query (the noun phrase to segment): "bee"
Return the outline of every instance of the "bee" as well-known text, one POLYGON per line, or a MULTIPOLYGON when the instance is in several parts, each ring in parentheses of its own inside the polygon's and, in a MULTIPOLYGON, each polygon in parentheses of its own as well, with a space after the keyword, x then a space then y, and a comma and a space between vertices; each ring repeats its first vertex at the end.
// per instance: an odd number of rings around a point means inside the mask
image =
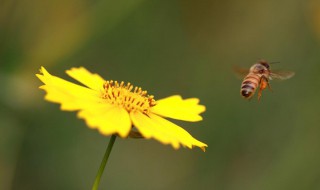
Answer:
MULTIPOLYGON (((249 72, 249 74, 246 70, 246 75, 242 82, 240 91, 240 95, 246 99, 251 99, 255 93, 255 91, 259 88, 258 95, 258 99, 259 101, 262 95, 262 91, 267 88, 271 91, 271 86, 270 88, 269 80, 275 79, 284 80, 291 78, 295 73, 291 71, 280 71, 274 72, 270 70, 270 65, 267 61, 263 60, 261 60, 256 63, 250 67, 249 72)), ((243 75, 244 71, 240 71, 242 72, 243 75)))

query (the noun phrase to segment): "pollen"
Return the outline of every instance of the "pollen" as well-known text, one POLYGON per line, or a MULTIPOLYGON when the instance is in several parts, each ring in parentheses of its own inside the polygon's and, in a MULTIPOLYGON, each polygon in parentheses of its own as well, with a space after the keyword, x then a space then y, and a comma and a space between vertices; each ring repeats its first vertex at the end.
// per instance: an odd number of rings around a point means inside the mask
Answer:
POLYGON ((153 95, 148 95, 146 91, 139 87, 134 87, 131 83, 127 83, 121 82, 110 80, 111 81, 107 81, 103 84, 104 92, 102 98, 106 100, 110 103, 116 105, 121 106, 127 110, 129 112, 135 111, 139 111, 145 114, 149 113, 150 108, 156 105, 156 102, 153 95))

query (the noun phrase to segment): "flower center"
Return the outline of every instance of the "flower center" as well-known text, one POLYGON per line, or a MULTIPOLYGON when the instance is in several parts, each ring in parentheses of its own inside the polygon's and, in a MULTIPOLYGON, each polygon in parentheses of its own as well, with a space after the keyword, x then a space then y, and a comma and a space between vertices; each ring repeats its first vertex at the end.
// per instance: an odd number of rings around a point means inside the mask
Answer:
POLYGON ((154 99, 154 96, 150 95, 147 94, 147 91, 143 91, 140 87, 135 87, 130 83, 125 84, 123 81, 119 84, 118 81, 109 80, 111 81, 106 81, 103 86, 104 90, 105 88, 105 93, 103 94, 103 98, 107 100, 109 103, 114 104, 121 106, 123 106, 128 112, 135 111, 140 111, 143 113, 148 113, 150 108, 156 105, 156 103, 154 99))

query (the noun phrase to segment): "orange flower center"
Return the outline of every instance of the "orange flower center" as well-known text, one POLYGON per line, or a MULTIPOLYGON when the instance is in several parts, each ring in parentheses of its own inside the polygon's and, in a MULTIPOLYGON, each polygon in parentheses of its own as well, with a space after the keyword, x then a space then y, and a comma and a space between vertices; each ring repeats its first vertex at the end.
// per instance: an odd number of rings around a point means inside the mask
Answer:
POLYGON ((110 103, 124 107, 128 112, 135 111, 139 111, 143 113, 148 113, 150 108, 156 105, 156 101, 154 100, 154 96, 150 95, 147 94, 147 91, 143 91, 140 87, 135 87, 130 83, 125 84, 123 81, 120 83, 116 82, 118 81, 109 80, 111 81, 106 81, 103 86, 105 90, 103 97, 105 99, 110 103))

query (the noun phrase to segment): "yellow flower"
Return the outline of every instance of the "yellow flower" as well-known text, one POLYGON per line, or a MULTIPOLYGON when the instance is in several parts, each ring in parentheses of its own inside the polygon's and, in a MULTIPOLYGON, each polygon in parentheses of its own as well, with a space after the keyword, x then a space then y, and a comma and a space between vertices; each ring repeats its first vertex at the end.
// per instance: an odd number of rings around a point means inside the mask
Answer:
POLYGON ((113 81, 107 81, 98 75, 91 73, 83 67, 70 69, 66 71, 68 75, 83 84, 84 86, 78 85, 52 75, 43 67, 40 68, 40 74, 35 75, 45 84, 39 87, 47 92, 45 99, 52 102, 61 104, 61 110, 68 111, 78 111, 77 116, 85 120, 87 125, 93 129, 97 129, 101 134, 106 135, 116 134, 123 138, 130 136, 130 134, 138 134, 147 139, 153 138, 164 144, 171 144, 174 149, 178 149, 180 145, 191 148, 195 146, 200 147, 204 152, 207 145, 194 138, 185 130, 171 122, 163 118, 164 117, 193 122, 203 120, 199 114, 205 111, 205 106, 199 104, 199 99, 195 98, 183 99, 178 95, 171 96, 157 101, 155 101, 153 96, 149 95, 140 88, 136 87, 129 83, 113 81))

